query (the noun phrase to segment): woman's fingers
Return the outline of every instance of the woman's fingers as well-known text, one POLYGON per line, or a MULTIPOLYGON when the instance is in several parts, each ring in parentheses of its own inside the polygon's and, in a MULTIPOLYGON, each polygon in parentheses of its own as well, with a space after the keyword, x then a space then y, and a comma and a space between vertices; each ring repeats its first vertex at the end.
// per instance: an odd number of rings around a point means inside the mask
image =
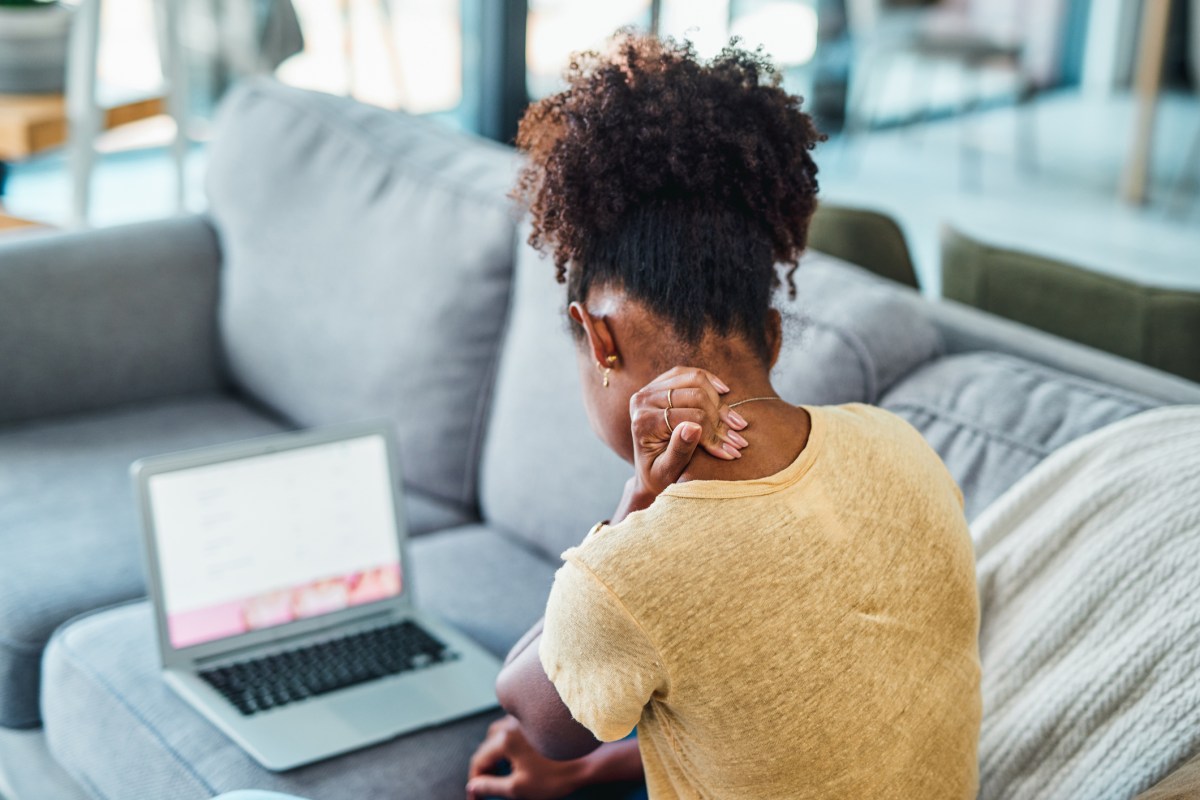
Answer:
POLYGON ((682 422, 675 428, 665 449, 655 460, 652 467, 658 485, 668 485, 674 483, 686 468, 699 444, 701 430, 699 424, 692 422, 682 422))
POLYGON ((671 429, 682 419, 700 422, 704 432, 701 444, 707 452, 722 458, 728 444, 735 451, 748 446, 748 442, 738 431, 746 427, 746 421, 723 403, 711 386, 677 385, 664 388, 660 383, 659 387, 646 387, 631 398, 631 419, 643 419, 645 427, 638 431, 642 438, 655 436, 664 442, 669 437, 670 431, 665 421, 656 421, 655 414, 670 422, 671 429))
POLYGON ((651 407, 638 409, 633 419, 633 431, 637 442, 643 449, 657 457, 661 455, 674 432, 684 423, 691 423, 699 426, 701 434, 699 445, 712 455, 729 461, 741 456, 739 447, 724 437, 731 435, 741 436, 713 425, 707 413, 700 409, 687 407, 661 408, 651 407))
POLYGON ((494 734, 490 735, 483 741, 469 762, 469 777, 473 778, 488 772, 493 769, 496 765, 505 755, 505 744, 504 737, 494 734))
POLYGON ((720 412, 721 417, 729 427, 735 430, 742 430, 748 426, 748 422, 739 414, 727 405, 723 405, 720 412))
POLYGON ((466 785, 467 795, 467 800, 483 800, 490 797, 509 798, 515 798, 513 775, 502 776, 486 775, 471 778, 466 785))
POLYGON ((706 381, 722 394, 728 393, 730 389, 718 376, 702 368, 683 366, 677 366, 661 374, 656 378, 655 382, 682 376, 686 378, 690 378, 697 381, 702 380, 706 381))

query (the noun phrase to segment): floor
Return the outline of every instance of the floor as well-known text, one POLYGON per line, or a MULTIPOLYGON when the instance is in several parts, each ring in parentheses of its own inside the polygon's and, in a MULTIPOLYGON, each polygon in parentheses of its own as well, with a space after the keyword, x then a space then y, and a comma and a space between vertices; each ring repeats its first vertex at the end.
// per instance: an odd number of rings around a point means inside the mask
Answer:
MULTIPOLYGON (((970 119, 949 119, 831 140, 817 151, 825 200, 874 208, 893 215, 905 229, 924 288, 933 295, 938 291, 940 230, 950 224, 987 241, 1061 258, 1101 271, 1151 284, 1200 290, 1200 163, 1192 163, 1193 179, 1190 194, 1174 192, 1190 146, 1200 135, 1200 99, 1189 96, 1166 97, 1161 107, 1150 201, 1145 207, 1131 207, 1117 200, 1117 186, 1130 139, 1132 100, 1126 97, 1097 101, 1068 92, 1043 97, 1020 117, 1011 107, 983 112, 970 119), (1016 123, 1033 124, 1037 164, 1023 169, 1016 154, 1016 123), (963 161, 961 144, 965 136, 979 154, 976 171, 963 161)), ((92 207, 95 225, 110 225, 173 213, 174 176, 165 148, 150 145, 170 136, 160 121, 109 139, 96 175, 92 207)), ((53 223, 64 219, 70 190, 62 157, 53 155, 13 167, 6 202, 8 212, 53 223)), ((187 160, 187 208, 203 210, 204 147, 196 145, 187 160)))
POLYGON ((830 140, 819 154, 823 196, 827 201, 870 207, 893 215, 905 230, 924 287, 936 294, 940 264, 939 245, 942 226, 952 225, 980 239, 1065 260, 1144 283, 1200 290, 1200 159, 1191 163, 1191 192, 1176 192, 1189 150, 1200 138, 1200 97, 1166 96, 1160 108, 1149 203, 1136 208, 1118 201, 1118 186, 1131 135, 1132 99, 1126 96, 1101 101, 1063 92, 1043 97, 1026 112, 1005 108, 981 113, 971 120, 960 118, 876 132, 848 140, 830 140), (1025 169, 1017 155, 1017 124, 1032 124, 1036 146, 1035 165, 1025 169), (963 163, 961 144, 965 137, 979 153, 977 171, 963 163))

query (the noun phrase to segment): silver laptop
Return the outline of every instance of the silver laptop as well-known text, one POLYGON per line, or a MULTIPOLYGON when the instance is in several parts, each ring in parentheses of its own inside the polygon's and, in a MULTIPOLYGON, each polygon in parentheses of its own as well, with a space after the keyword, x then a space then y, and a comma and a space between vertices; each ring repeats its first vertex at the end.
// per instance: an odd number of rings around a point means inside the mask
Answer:
POLYGON ((183 698, 269 770, 284 770, 493 707, 499 662, 460 633, 413 606, 403 515, 398 502, 395 446, 387 426, 374 424, 281 435, 138 461, 132 468, 145 534, 147 572, 165 680, 183 698))

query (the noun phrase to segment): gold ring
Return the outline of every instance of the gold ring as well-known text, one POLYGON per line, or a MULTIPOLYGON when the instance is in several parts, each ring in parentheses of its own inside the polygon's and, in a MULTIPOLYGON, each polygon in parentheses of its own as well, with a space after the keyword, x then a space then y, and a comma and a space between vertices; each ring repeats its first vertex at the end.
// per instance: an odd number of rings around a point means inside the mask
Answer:
POLYGON ((668 409, 673 408, 672 397, 672 389, 668 389, 667 394, 668 409))
POLYGON ((664 419, 668 428, 669 432, 673 434, 673 428, 670 422, 669 417, 669 408, 665 408, 667 409, 663 409, 664 419))

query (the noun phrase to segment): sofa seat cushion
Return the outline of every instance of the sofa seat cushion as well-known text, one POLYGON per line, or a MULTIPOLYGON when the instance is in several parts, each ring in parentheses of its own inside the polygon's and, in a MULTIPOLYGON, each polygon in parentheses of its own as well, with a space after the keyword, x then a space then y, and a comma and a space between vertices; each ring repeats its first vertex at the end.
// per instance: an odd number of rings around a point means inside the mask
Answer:
MULTIPOLYGON (((509 327, 504 344, 481 469, 481 498, 484 519, 517 535, 551 558, 576 543, 596 521, 610 516, 632 471, 593 434, 582 404, 574 341, 567 327, 565 287, 555 282, 553 266, 527 246, 519 253, 509 327)), ((807 257, 796 274, 799 297, 794 303, 783 295, 776 300, 784 319, 785 345, 773 377, 777 388, 788 401, 815 405, 874 401, 903 376, 941 352, 941 342, 936 330, 904 296, 912 291, 823 255, 807 257)))
POLYGON ((129 464, 140 457, 272 433, 280 430, 281 424, 227 396, 209 395, 0 428, 0 596, 0 726, 26 727, 38 724, 37 686, 42 651, 54 628, 77 614, 143 595, 141 535, 129 476, 129 464))
POLYGON ((455 132, 443 124, 333 96, 299 90, 263 80, 240 86, 225 101, 209 156, 208 195, 224 258, 219 323, 231 373, 242 388, 298 425, 313 426, 371 418, 392 419, 396 428, 407 485, 468 509, 476 508, 475 478, 487 393, 507 310, 516 222, 507 193, 515 177, 516 157, 511 149, 455 132))
POLYGON ((931 362, 895 385, 879 404, 905 418, 920 431, 940 455, 963 491, 968 520, 973 518, 1051 452, 1085 434, 1123 418, 1161 404, 1156 400, 1078 377, 1016 357, 983 351, 944 357, 931 362))
MULTIPOLYGON (((497 712, 490 712, 281 774, 265 771, 169 690, 160 679, 149 605, 139 602, 83 616, 60 629, 47 650, 43 697, 46 732, 51 751, 67 771, 97 796, 133 800, 197 800, 235 789, 264 789, 329 800, 386 797, 401 800, 462 800, 468 759, 497 712)), ((411 543, 411 568, 418 602, 465 630, 498 655, 508 648, 542 612, 555 567, 489 529, 475 526, 434 534, 411 543)))

